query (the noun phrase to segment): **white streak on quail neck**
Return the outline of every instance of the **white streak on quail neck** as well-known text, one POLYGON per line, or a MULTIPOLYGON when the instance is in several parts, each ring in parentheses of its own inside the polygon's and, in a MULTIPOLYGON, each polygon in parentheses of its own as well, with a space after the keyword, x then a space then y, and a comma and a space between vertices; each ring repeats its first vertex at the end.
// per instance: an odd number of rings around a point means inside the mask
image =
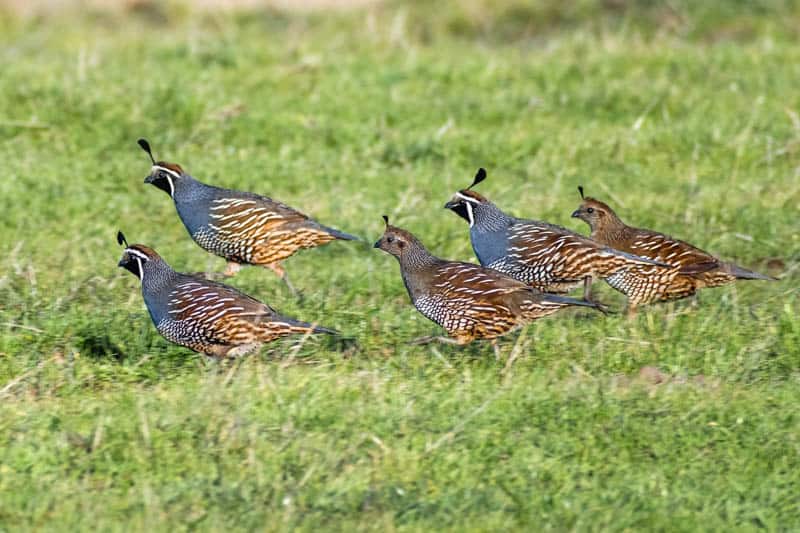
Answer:
POLYGON ((141 258, 136 256, 136 260, 138 264, 139 268, 139 276, 141 281, 145 280, 144 279, 144 273, 143 262, 141 258))
POLYGON ((468 202, 465 205, 468 217, 469 227, 471 228, 475 225, 475 221, 472 204, 468 202))

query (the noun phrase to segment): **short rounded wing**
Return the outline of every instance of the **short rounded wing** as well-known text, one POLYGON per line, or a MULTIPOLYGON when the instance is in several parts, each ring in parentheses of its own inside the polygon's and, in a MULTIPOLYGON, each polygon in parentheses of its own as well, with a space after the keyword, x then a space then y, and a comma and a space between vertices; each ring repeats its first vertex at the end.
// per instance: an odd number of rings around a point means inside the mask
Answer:
POLYGON ((180 281, 176 283, 170 294, 168 315, 174 328, 186 332, 199 343, 235 345, 259 340, 259 332, 267 324, 278 326, 284 325, 288 328, 297 325, 296 321, 281 316, 269 306, 231 287, 208 280, 183 275, 180 281))
POLYGON ((653 261, 614 250, 560 226, 533 221, 518 220, 509 229, 509 242, 507 255, 502 259, 489 265, 535 286, 540 285, 546 289, 548 284, 568 282, 579 282, 588 276, 606 277, 634 265, 653 264, 653 261))
POLYGON ((688 275, 697 275, 720 268, 721 263, 718 259, 704 251, 686 242, 661 233, 648 230, 636 229, 633 238, 628 241, 627 246, 629 252, 640 255, 671 265, 680 267, 679 274, 688 275))

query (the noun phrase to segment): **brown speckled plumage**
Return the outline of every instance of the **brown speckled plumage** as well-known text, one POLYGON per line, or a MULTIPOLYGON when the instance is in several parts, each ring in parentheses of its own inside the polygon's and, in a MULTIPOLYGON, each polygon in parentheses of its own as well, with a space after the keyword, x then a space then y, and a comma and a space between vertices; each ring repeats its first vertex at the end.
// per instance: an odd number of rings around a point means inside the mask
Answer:
POLYGON ((443 260, 431 255, 416 237, 404 230, 387 224, 385 232, 375 246, 398 258, 403 279, 414 306, 426 317, 443 327, 458 344, 465 344, 476 339, 493 339, 529 322, 571 305, 596 307, 591 303, 560 296, 542 293, 525 284, 497 271, 474 264, 443 260))
POLYGON ((723 285, 738 279, 750 279, 773 280, 773 278, 748 270, 731 263, 722 261, 710 254, 686 242, 655 231, 627 226, 607 204, 587 196, 572 216, 583 220, 591 227, 591 239, 613 248, 655 260, 670 266, 668 275, 658 275, 654 272, 639 271, 637 280, 626 274, 608 280, 609 284, 627 294, 630 308, 660 300, 674 300, 693 295, 698 289, 723 285))

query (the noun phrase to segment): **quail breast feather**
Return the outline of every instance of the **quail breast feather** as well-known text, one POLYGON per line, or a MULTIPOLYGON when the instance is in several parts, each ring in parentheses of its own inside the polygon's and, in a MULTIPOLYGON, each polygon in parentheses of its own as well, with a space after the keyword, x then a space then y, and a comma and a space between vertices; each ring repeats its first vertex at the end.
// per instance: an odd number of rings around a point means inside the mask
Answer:
POLYGON ((266 343, 287 335, 320 333, 335 334, 333 330, 283 316, 269 306, 229 286, 202 278, 176 272, 151 248, 141 245, 129 245, 125 242, 126 247, 119 265, 130 271, 141 280, 142 294, 150 316, 159 333, 170 341, 208 355, 222 357, 242 354, 266 343))

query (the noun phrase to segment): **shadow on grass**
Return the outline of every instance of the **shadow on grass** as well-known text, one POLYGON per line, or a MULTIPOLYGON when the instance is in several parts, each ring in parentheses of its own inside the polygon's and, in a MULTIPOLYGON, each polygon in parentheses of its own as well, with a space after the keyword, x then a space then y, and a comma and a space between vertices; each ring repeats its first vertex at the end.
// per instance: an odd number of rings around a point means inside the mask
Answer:
POLYGON ((129 358, 132 354, 111 338, 103 327, 97 324, 87 323, 78 329, 75 333, 77 339, 76 344, 81 354, 92 359, 112 359, 118 362, 121 362, 129 358))

